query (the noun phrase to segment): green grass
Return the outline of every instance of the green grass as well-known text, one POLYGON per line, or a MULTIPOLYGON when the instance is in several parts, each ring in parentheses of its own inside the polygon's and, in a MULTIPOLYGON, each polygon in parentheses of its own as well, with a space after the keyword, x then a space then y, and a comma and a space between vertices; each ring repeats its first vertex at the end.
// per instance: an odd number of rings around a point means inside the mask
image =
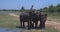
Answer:
MULTIPOLYGON (((16 26, 20 26, 20 23, 18 18, 16 17, 14 17, 7 14, 10 13, 14 13, 18 15, 19 15, 19 12, 9 12, 5 11, 7 12, 3 11, 1 12, 0 13, 0 29, 1 27, 5 28, 9 28, 9 30, 15 29, 20 30, 19 28, 16 28, 16 26)), ((38 30, 34 29, 36 30, 29 30, 25 31, 27 30, 25 28, 24 32, 56 32, 60 32, 60 31, 57 30, 51 27, 45 27, 47 28, 42 30, 36 29, 38 30)))
POLYGON ((0 26, 3 27, 9 27, 7 26, 11 27, 15 27, 13 26, 16 25, 18 22, 19 24, 19 19, 15 17, 9 15, 7 14, 11 12, 1 12, 0 15, 0 26))
POLYGON ((48 18, 52 18, 53 21, 58 22, 60 23, 60 12, 57 13, 57 12, 53 13, 48 13, 48 18), (54 20, 55 19, 57 20, 54 20))
POLYGON ((52 13, 48 13, 48 15, 49 17, 60 18, 60 12, 56 12, 52 13))

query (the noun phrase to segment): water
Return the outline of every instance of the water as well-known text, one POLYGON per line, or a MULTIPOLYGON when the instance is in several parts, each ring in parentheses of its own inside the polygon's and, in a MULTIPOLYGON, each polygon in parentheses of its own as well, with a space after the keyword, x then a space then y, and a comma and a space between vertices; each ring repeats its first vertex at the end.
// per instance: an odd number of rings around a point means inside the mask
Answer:
POLYGON ((6 28, 0 28, 0 32, 20 32, 20 30, 10 30, 6 28))
POLYGON ((4 28, 0 28, 0 32, 24 32, 28 30, 26 29, 14 29, 4 28))

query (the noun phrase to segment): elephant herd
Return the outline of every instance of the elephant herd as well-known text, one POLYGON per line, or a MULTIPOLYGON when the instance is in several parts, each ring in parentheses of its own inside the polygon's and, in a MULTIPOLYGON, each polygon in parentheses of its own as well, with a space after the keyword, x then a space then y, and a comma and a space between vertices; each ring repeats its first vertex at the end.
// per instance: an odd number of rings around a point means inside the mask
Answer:
POLYGON ((27 12, 23 12, 19 15, 21 26, 21 28, 25 28, 25 24, 23 23, 27 22, 28 23, 27 28, 28 26, 28 29, 34 28, 38 28, 42 29, 45 28, 45 23, 47 19, 47 13, 43 12, 31 11, 27 12), (39 24, 38 26, 38 22, 40 22, 39 24), (34 25, 35 23, 35 27, 34 25))

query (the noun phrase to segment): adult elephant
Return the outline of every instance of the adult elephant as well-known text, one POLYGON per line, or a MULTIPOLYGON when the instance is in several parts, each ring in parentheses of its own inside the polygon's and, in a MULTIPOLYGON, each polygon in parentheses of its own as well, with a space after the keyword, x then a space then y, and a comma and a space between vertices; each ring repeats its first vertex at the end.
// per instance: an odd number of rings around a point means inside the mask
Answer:
POLYGON ((29 15, 29 14, 24 12, 19 15, 20 16, 19 19, 20 17, 21 28, 25 28, 25 24, 23 23, 28 22, 28 30, 30 26, 29 15))
POLYGON ((33 10, 29 13, 30 17, 30 22, 31 20, 30 24, 32 25, 30 25, 33 29, 34 27, 34 22, 35 24, 35 28, 37 28, 38 22, 38 16, 36 11, 34 10, 33 10), (32 24, 32 22, 33 22, 33 23, 32 24))
POLYGON ((47 13, 43 12, 40 12, 39 15, 40 24, 39 27, 40 29, 45 28, 45 23, 47 19, 47 13))

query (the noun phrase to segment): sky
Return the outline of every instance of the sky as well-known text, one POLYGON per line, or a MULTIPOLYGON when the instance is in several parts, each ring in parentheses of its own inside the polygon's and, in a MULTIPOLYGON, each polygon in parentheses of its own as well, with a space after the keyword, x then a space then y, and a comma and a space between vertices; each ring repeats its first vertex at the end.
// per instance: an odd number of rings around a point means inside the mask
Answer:
POLYGON ((33 5, 35 6, 32 8, 37 9, 38 9, 50 6, 51 5, 57 6, 55 5, 60 4, 60 0, 0 0, 0 9, 21 9, 21 8, 23 5, 25 9, 30 9, 32 4, 33 5))

